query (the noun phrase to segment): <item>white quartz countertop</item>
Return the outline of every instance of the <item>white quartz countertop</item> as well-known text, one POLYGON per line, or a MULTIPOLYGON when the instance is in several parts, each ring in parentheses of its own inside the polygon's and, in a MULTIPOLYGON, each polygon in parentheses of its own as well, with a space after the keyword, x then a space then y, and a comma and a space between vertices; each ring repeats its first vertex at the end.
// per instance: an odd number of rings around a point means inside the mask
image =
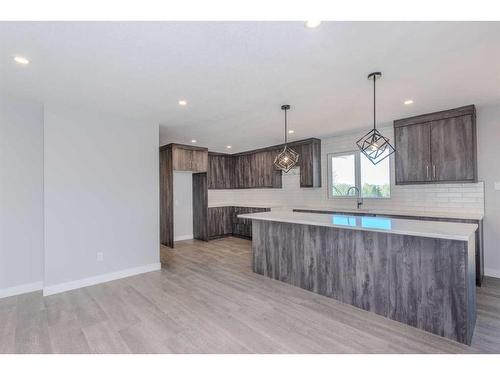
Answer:
POLYGON ((395 215, 408 216, 442 218, 476 220, 482 220, 485 214, 474 212, 454 212, 423 211, 414 210, 410 211, 406 210, 400 210, 377 208, 362 209, 358 210, 354 208, 346 208, 305 205, 298 205, 294 206, 272 203, 268 204, 262 203, 257 204, 247 203, 221 202, 217 203, 209 203, 207 207, 226 207, 230 206, 241 207, 267 208, 293 211, 293 209, 323 211, 328 211, 357 214, 395 215))
POLYGON ((300 224, 342 228, 347 229, 379 232, 444 239, 467 241, 473 236, 478 227, 477 224, 442 222, 419 220, 398 219, 368 216, 356 216, 340 214, 327 214, 303 213, 281 210, 259 213, 238 215, 239 218, 300 224))
POLYGON ((458 219, 479 220, 483 220, 484 214, 472 212, 471 213, 461 212, 456 213, 443 211, 444 212, 432 211, 419 211, 397 210, 383 209, 373 208, 356 210, 355 208, 351 209, 347 208, 335 208, 320 206, 294 206, 290 209, 312 210, 319 211, 330 211, 346 213, 370 214, 385 215, 396 215, 407 216, 424 217, 443 218, 458 219))
POLYGON ((272 204, 265 204, 259 203, 261 204, 243 203, 244 204, 238 203, 231 203, 224 202, 220 203, 212 203, 208 204, 208 208, 219 207, 232 207, 230 206, 239 207, 262 208, 271 208, 282 207, 282 205, 272 204))

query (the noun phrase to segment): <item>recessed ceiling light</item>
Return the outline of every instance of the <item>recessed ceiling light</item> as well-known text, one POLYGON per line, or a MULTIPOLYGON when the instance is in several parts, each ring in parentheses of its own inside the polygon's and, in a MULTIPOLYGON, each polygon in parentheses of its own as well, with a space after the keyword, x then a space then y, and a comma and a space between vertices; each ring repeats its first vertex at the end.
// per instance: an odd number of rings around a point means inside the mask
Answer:
POLYGON ((22 65, 27 65, 31 62, 26 58, 21 56, 15 56, 14 59, 15 62, 22 65))
POLYGON ((227 145, 226 147, 227 149, 231 149, 233 147, 231 145, 227 145))
POLYGON ((191 141, 192 143, 196 143, 198 141, 196 139, 192 139, 191 141))
POLYGON ((179 100, 178 103, 180 106, 185 106, 187 105, 187 101, 185 100, 179 100))
POLYGON ((405 105, 409 105, 414 103, 414 101, 410 99, 409 100, 405 100, 404 103, 405 105))
POLYGON ((294 132, 294 130, 288 130, 289 135, 290 134, 293 134, 294 132))
POLYGON ((321 23, 321 21, 309 20, 305 22, 305 27, 310 28, 317 28, 321 23))

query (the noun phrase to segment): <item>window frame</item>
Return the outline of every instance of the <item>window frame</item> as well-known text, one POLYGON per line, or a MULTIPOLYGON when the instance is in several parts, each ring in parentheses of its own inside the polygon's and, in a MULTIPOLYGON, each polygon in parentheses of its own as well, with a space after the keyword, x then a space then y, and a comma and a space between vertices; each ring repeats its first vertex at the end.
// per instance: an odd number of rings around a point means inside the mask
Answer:
MULTIPOLYGON (((345 199, 356 199, 356 196, 336 196, 332 194, 332 158, 335 157, 350 155, 354 155, 355 182, 355 186, 359 189, 362 195, 361 185, 361 152, 358 150, 350 150, 352 151, 347 151, 332 153, 327 153, 327 185, 328 193, 327 191, 328 198, 333 200, 338 199, 342 200, 345 199)), ((384 200, 391 199, 392 191, 392 155, 390 155, 388 159, 389 165, 389 197, 363 197, 361 194, 361 198, 369 200, 373 199, 376 200, 384 200)))

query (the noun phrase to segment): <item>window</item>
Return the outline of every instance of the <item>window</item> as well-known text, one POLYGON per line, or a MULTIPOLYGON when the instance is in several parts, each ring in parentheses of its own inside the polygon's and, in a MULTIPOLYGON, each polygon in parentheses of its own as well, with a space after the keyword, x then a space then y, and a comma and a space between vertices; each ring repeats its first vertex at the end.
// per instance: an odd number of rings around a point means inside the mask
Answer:
POLYGON ((356 190, 350 188, 354 186, 360 188, 362 198, 390 198, 390 158, 386 158, 378 164, 374 165, 363 155, 358 151, 345 153, 333 154, 328 154, 328 185, 330 198, 339 198, 352 197, 356 196, 356 190))
POLYGON ((331 184, 331 195, 335 197, 342 196, 347 196, 349 187, 355 186, 355 154, 347 154, 341 155, 332 156, 331 161, 331 169, 330 167, 331 176, 330 180, 331 184))

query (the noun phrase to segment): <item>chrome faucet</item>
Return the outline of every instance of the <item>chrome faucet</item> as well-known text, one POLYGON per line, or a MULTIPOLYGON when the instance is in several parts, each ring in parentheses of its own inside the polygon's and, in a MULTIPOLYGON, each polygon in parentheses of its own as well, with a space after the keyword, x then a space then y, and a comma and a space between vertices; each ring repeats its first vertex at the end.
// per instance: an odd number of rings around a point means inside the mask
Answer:
POLYGON ((363 204, 363 199, 361 196, 360 189, 356 186, 352 186, 347 190, 347 194, 345 195, 349 196, 351 190, 353 189, 356 191, 357 205, 357 209, 361 209, 360 208, 363 204))

